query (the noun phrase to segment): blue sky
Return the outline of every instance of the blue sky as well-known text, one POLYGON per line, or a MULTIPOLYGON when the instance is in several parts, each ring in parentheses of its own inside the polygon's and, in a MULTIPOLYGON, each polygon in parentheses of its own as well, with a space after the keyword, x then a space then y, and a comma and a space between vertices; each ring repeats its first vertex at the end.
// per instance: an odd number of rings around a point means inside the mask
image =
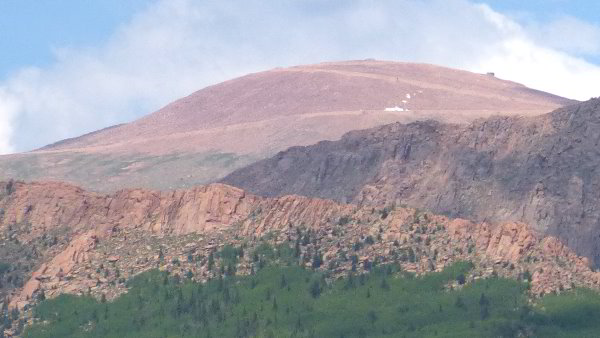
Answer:
POLYGON ((141 117, 176 99, 208 85, 250 72, 282 66, 333 60, 371 58, 432 63, 474 71, 493 71, 500 77, 523 83, 531 87, 578 99, 599 96, 600 77, 600 2, 568 0, 492 0, 486 1, 454 0, 354 0, 282 0, 274 1, 252 0, 208 1, 204 0, 0 0, 0 153, 28 150, 62 139, 141 117))
POLYGON ((488 4, 494 9, 507 14, 529 16, 541 21, 548 21, 566 15, 574 16, 586 21, 595 22, 599 21, 600 6, 599 2, 592 0, 488 0, 483 2, 488 4))
POLYGON ((91 1, 69 0, 0 0, 0 48, 3 52, 0 58, 0 79, 25 66, 47 66, 54 61, 53 49, 69 46, 77 46, 81 47, 93 45, 106 41, 119 26, 127 23, 135 13, 140 11, 149 4, 149 0, 103 0, 91 1))

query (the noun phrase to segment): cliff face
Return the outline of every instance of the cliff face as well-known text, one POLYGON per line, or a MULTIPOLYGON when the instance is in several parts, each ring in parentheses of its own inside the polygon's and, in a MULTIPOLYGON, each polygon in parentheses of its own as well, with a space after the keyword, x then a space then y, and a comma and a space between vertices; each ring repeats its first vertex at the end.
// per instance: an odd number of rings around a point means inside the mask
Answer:
MULTIPOLYGON (((327 267, 340 275, 352 267, 348 255, 357 254, 360 265, 366 261, 399 262, 405 270, 421 273, 441 270, 445 266, 459 260, 471 260, 476 267, 471 278, 480 278, 495 274, 521 279, 527 270, 533 274, 532 291, 535 295, 579 286, 600 287, 600 274, 591 271, 586 258, 579 257, 555 238, 542 236, 523 223, 508 223, 497 225, 470 222, 422 212, 409 208, 377 208, 338 203, 328 200, 296 196, 261 198, 230 186, 218 184, 165 193, 141 190, 127 190, 108 195, 93 193, 62 183, 40 183, 2 182, 0 186, 0 207, 3 216, 0 223, 2 246, 14 242, 39 248, 27 263, 30 269, 24 272, 25 285, 3 290, 11 298, 10 305, 25 308, 43 289, 48 298, 63 292, 117 295, 126 288, 120 280, 151 268, 160 267, 182 275, 191 270, 196 279, 203 280, 216 274, 206 265, 206 256, 225 245, 245 245, 248 251, 266 241, 278 246, 310 236, 310 241, 301 247, 300 257, 308 257, 320 251, 327 267), (57 243, 48 246, 42 239, 62 228, 57 243)), ((247 254, 238 267, 239 273, 249 273, 252 262, 247 254)))
POLYGON ((600 210, 596 207, 600 201, 598 167, 600 163, 600 99, 595 99, 584 103, 566 107, 538 117, 495 117, 478 120, 467 126, 450 125, 432 121, 412 123, 407 125, 395 124, 373 129, 348 133, 338 142, 324 142, 308 147, 295 147, 232 173, 222 182, 240 187, 250 192, 266 196, 278 196, 293 193, 367 205, 379 205, 403 204, 427 209, 450 216, 491 222, 521 221, 532 225, 535 229, 558 237, 580 254, 591 258, 596 264, 600 264, 600 248, 597 239, 600 235, 600 210))
POLYGON ((77 187, 63 183, 35 183, 27 184, 20 182, 11 183, 13 191, 2 199, 0 206, 5 212, 1 224, 27 223, 31 224, 31 235, 36 235, 60 226, 67 227, 76 232, 92 230, 99 236, 103 236, 115 227, 136 227, 155 232, 165 232, 181 234, 208 230, 235 222, 248 214, 250 208, 257 202, 257 197, 247 195, 240 189, 219 184, 198 187, 193 189, 167 192, 160 192, 141 190, 123 190, 111 195, 104 195, 85 191, 77 187))
POLYGON ((335 215, 350 206, 338 206, 335 202, 303 198, 286 197, 274 200, 264 200, 252 195, 247 195, 240 189, 220 184, 198 187, 193 189, 162 192, 139 190, 123 190, 109 196, 87 191, 65 183, 27 183, 10 181, 0 183, 0 229, 8 231, 18 226, 24 230, 12 236, 2 236, 3 240, 15 240, 25 246, 40 247, 40 251, 31 256, 27 263, 40 268, 25 271, 26 278, 32 274, 18 299, 22 301, 30 297, 40 287, 40 279, 66 275, 78 264, 86 262, 98 242, 127 229, 134 229, 152 234, 181 236, 192 233, 208 233, 221 231, 235 224, 240 224, 258 209, 268 210, 268 217, 247 231, 259 236, 264 229, 270 230, 284 227, 293 219, 301 219, 309 226, 324 224, 326 219, 335 215), (43 237, 62 229, 63 246, 48 247, 38 243, 43 237))

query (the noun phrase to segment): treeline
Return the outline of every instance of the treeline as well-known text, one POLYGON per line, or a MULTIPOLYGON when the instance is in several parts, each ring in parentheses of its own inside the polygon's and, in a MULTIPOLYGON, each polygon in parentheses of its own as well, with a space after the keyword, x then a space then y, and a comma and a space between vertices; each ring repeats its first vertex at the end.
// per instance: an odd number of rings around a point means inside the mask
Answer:
MULTIPOLYGON (((222 259, 222 274, 206 283, 196 283, 186 276, 171 275, 155 270, 144 273, 129 281, 130 291, 111 302, 87 297, 64 295, 52 300, 43 301, 34 311, 39 323, 26 329, 24 337, 353 337, 437 337, 591 336, 600 330, 600 323, 594 319, 600 317, 600 297, 592 291, 580 290, 558 296, 547 296, 537 305, 530 305, 526 296, 527 283, 512 280, 493 278, 462 285, 471 265, 465 262, 452 265, 441 272, 418 277, 402 271, 395 264, 375 266, 368 272, 349 272, 345 277, 333 280, 324 272, 287 263, 266 263, 274 256, 273 249, 264 246, 251 253, 230 246, 216 254, 222 259), (238 276, 230 269, 243 254, 251 254, 260 263, 251 276, 238 276)), ((295 256, 295 249, 291 247, 284 256, 295 256)))

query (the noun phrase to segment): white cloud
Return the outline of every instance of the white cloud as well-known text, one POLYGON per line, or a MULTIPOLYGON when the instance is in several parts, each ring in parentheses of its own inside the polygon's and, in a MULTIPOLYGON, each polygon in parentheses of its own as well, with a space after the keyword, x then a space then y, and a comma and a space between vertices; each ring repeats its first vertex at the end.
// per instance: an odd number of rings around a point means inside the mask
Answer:
POLYGON ((10 142, 11 138, 12 138, 14 118, 17 113, 18 113, 19 109, 17 100, 7 94, 6 91, 0 88, 0 154, 5 153, 9 153, 14 151, 13 147, 10 142))
POLYGON ((485 47, 485 54, 479 55, 468 68, 475 71, 493 71, 500 77, 522 83, 533 88, 575 99, 585 100, 600 95, 600 67, 565 52, 547 46, 541 42, 531 38, 532 33, 508 18, 492 10, 487 5, 480 5, 482 12, 497 29, 501 34, 502 38, 491 42, 485 47))
POLYGON ((600 26, 582 21, 576 18, 568 16, 564 16, 544 24, 534 23, 529 23, 526 27, 532 37, 537 41, 541 41, 544 45, 573 54, 588 56, 600 55, 600 26))
MULTIPOLYGON (((31 149, 54 141, 136 118, 153 111, 173 100, 203 87, 244 73, 281 66, 336 60, 371 58, 426 62, 477 71, 494 71, 498 76, 569 97, 583 99, 598 95, 595 90, 600 87, 600 68, 565 52, 565 48, 547 44, 526 28, 485 6, 463 0, 399 1, 387 0, 375 2, 365 0, 352 2, 283 0, 275 2, 254 0, 222 1, 160 0, 133 18, 131 22, 119 28, 108 42, 92 48, 61 49, 56 51, 56 62, 48 68, 26 68, 0 83, 0 152, 31 149)), ((582 42, 577 44, 579 51, 591 48, 582 42)))

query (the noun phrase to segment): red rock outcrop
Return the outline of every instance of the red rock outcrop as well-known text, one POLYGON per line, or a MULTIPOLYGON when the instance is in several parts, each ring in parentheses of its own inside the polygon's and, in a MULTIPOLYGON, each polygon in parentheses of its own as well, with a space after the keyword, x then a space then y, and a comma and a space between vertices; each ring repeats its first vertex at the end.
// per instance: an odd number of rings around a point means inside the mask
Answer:
POLYGON ((534 233, 532 229, 525 224, 512 222, 503 224, 493 227, 486 223, 477 224, 463 219, 454 219, 449 222, 447 226, 450 234, 453 238, 468 239, 473 239, 477 250, 490 259, 498 261, 503 261, 516 263, 526 255, 530 253, 530 249, 535 245, 541 236, 534 233))
POLYGON ((180 234, 209 230, 244 219, 258 202, 258 198, 252 195, 247 195, 240 189, 220 184, 216 184, 185 190, 177 190, 169 192, 160 192, 144 190, 123 190, 111 195, 106 195, 85 191, 69 184, 53 182, 47 183, 30 183, 14 182, 11 194, 0 201, 0 206, 4 211, 1 226, 25 222, 31 224, 32 235, 53 228, 64 226, 79 231, 93 230, 98 237, 102 237, 116 227, 140 227, 153 232, 166 232, 180 234))
MULTIPOLYGON (((421 250, 420 262, 405 263, 408 271, 423 272, 440 269, 454 261, 464 259, 477 261, 485 276, 497 270, 515 277, 531 268, 533 293, 538 294, 569 288, 573 285, 599 287, 600 274, 590 271, 587 259, 580 257, 554 237, 544 237, 523 223, 510 223, 495 225, 485 223, 477 224, 469 221, 422 213, 410 208, 379 209, 299 196, 285 196, 277 198, 261 198, 230 186, 218 184, 168 192, 138 190, 122 190, 110 196, 86 191, 64 183, 41 183, 5 182, 0 184, 0 207, 3 211, 0 230, 18 223, 27 223, 29 231, 19 234, 22 242, 56 228, 68 228, 71 235, 68 245, 60 252, 41 261, 29 280, 11 302, 11 306, 23 306, 43 284, 52 279, 52 286, 83 264, 87 265, 93 255, 96 260, 95 247, 100 242, 120 237, 122 250, 126 250, 127 239, 118 234, 135 230, 161 237, 191 234, 213 234, 232 229, 240 236, 250 239, 272 232, 282 233, 294 226, 312 229, 329 240, 338 235, 333 232, 333 226, 341 229, 349 243, 366 236, 381 237, 382 244, 366 251, 374 255, 390 255, 397 243, 427 243, 421 250)), ((114 251, 103 257, 105 262, 120 263, 120 251, 114 251)), ((336 247, 332 245, 325 254, 328 258, 335 255, 336 247)), ((79 288, 60 287, 66 292, 79 288)), ((363 256, 359 262, 374 257, 363 256)))
POLYGON ((595 288, 600 287, 600 273, 591 271, 589 260, 585 257, 579 256, 555 237, 542 235, 524 223, 516 222, 506 223, 494 226, 484 223, 478 224, 462 219, 454 219, 447 222, 447 228, 451 237, 457 240, 471 240, 476 244, 476 249, 482 258, 496 264, 510 264, 517 265, 534 261, 535 271, 531 271, 532 275, 532 291, 536 294, 544 294, 564 289, 570 289, 577 278, 580 286, 595 288))

